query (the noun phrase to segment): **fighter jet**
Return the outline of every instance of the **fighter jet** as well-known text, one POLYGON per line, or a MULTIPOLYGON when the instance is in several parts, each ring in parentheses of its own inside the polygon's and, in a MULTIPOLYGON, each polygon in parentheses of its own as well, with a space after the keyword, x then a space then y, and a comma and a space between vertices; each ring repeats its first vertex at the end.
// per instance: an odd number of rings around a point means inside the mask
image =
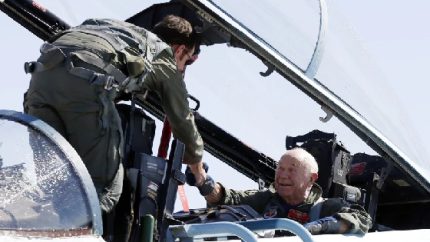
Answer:
MULTIPOLYGON (((253 144, 262 141, 287 149, 303 147, 315 156, 320 166, 320 178, 317 182, 323 189, 324 197, 337 197, 364 207, 374 220, 372 230, 363 237, 336 235, 324 235, 312 236, 296 223, 290 223, 286 220, 264 221, 252 212, 247 214, 238 208, 237 213, 246 218, 223 220, 222 216, 214 221, 189 222, 194 218, 204 216, 217 209, 193 208, 178 213, 174 208, 177 188, 182 183, 180 161, 183 146, 177 141, 172 145, 170 158, 153 161, 161 170, 168 171, 162 181, 163 187, 156 202, 158 209, 153 232, 149 233, 144 214, 140 214, 138 200, 136 204, 133 239, 169 241, 220 237, 219 240, 240 239, 247 241, 275 240, 279 238, 265 238, 261 231, 286 230, 298 235, 304 241, 354 240, 371 241, 401 238, 425 241, 430 238, 430 223, 427 218, 430 210, 430 171, 424 160, 401 141, 396 145, 399 136, 393 135, 389 121, 363 108, 370 104, 377 106, 378 100, 367 100, 353 81, 360 77, 347 74, 340 68, 337 73, 326 73, 323 64, 332 63, 343 66, 327 54, 329 26, 326 2, 321 0, 312 7, 302 6, 300 13, 278 9, 275 13, 279 18, 270 18, 256 10, 265 3, 246 3, 243 10, 232 3, 204 0, 171 1, 150 6, 123 20, 149 30, 166 15, 173 14, 181 16, 190 21, 201 37, 201 50, 208 53, 194 64, 211 65, 193 76, 199 83, 193 83, 190 98, 199 130, 205 143, 205 150, 216 159, 258 184, 259 189, 267 189, 274 180, 276 161, 267 145, 253 144), (293 25, 296 16, 305 15, 315 19, 314 24, 293 25), (216 102, 210 107, 208 99, 235 100, 216 112, 216 102), (266 140, 276 136, 264 135, 268 132, 279 133, 283 140, 266 140), (235 128, 249 131, 246 137, 237 137, 235 128), (350 149, 345 141, 347 135, 353 137, 354 149, 350 149), (208 96, 199 96, 199 89, 214 89, 208 96), (276 38, 278 31, 287 36, 284 43, 276 38), (361 93, 349 97, 345 89, 361 93), (274 86, 296 91, 288 93, 274 86), (286 12, 292 14, 285 18, 279 17, 286 12), (363 96, 364 104, 356 103, 363 96), (270 24, 266 20, 280 20, 270 24), (272 96, 272 103, 264 103, 272 96), (222 54, 215 52, 224 47, 222 54), (279 116, 285 112, 289 118, 279 116), (256 86, 261 86, 256 90, 250 90, 256 86)), ((0 187, 3 191, 0 207, 0 237, 9 240, 26 238, 57 237, 61 239, 91 240, 98 241, 109 240, 109 235, 102 238, 103 228, 96 194, 88 174, 78 155, 63 138, 50 127, 33 117, 14 111, 2 110, 0 114, 0 155, 2 159, 0 187)), ((48 41, 72 26, 35 1, 21 1, 5 0, 0 2, 0 9, 43 41, 48 41)), ((144 123, 152 123, 155 119, 164 120, 164 112, 156 95, 149 95, 146 100, 134 104, 144 123)), ((121 104, 124 110, 121 114, 126 125, 130 120, 130 104, 121 104)), ((152 142, 150 148, 143 151, 145 157, 152 154, 152 142)), ((269 1, 266 6, 272 9, 277 5, 269 1)), ((144 173, 137 170, 136 177, 144 173)))

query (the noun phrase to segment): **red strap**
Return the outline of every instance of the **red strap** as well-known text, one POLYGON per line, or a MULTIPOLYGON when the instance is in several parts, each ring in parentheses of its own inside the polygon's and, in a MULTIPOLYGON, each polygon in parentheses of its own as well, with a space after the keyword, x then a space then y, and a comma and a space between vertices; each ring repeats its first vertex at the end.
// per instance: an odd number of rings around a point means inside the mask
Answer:
POLYGON ((165 118, 162 132, 160 140, 160 143, 158 151, 158 157, 165 159, 167 158, 167 154, 169 146, 169 144, 171 136, 171 128, 167 118, 165 118))
POLYGON ((179 196, 182 206, 184 212, 189 212, 189 202, 188 202, 184 187, 184 185, 179 185, 178 188, 178 192, 179 196))
MULTIPOLYGON (((158 157, 160 157, 166 159, 170 140, 171 136, 171 128, 167 118, 165 118, 159 146, 158 153, 158 157)), ((182 206, 184 212, 189 212, 189 204, 186 195, 185 190, 183 185, 179 185, 178 188, 178 192, 179 196, 182 206)))

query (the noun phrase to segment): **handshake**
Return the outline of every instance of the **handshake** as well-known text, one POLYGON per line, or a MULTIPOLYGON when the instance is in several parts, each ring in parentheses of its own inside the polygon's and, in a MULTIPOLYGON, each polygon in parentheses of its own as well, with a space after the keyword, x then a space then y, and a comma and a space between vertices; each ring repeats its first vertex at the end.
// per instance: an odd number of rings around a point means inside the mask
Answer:
MULTIPOLYGON (((194 174, 192 172, 189 166, 188 165, 185 172, 186 178, 186 183, 190 185, 191 186, 196 186, 202 196, 206 196, 211 194, 215 188, 215 183, 213 179, 207 174, 205 179, 202 184, 197 184, 196 178, 194 174)), ((208 172, 208 166, 204 161, 203 163, 203 167, 206 173, 208 172)))

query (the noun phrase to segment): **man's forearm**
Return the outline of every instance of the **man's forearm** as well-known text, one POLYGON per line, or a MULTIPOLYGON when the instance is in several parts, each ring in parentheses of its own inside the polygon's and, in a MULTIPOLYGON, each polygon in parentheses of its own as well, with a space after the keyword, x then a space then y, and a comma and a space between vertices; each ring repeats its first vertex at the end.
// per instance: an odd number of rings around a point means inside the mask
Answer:
POLYGON ((206 201, 210 204, 215 204, 219 203, 219 202, 222 198, 223 194, 223 190, 220 184, 218 183, 215 184, 215 189, 209 195, 205 196, 206 201))

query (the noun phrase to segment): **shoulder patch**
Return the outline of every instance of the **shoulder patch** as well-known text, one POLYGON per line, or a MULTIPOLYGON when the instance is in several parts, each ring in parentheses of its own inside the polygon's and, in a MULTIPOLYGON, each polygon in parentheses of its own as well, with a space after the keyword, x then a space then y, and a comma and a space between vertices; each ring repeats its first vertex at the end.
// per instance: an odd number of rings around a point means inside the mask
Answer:
POLYGON ((263 215, 263 216, 265 219, 272 218, 276 217, 277 213, 277 207, 271 207, 265 211, 263 215))

